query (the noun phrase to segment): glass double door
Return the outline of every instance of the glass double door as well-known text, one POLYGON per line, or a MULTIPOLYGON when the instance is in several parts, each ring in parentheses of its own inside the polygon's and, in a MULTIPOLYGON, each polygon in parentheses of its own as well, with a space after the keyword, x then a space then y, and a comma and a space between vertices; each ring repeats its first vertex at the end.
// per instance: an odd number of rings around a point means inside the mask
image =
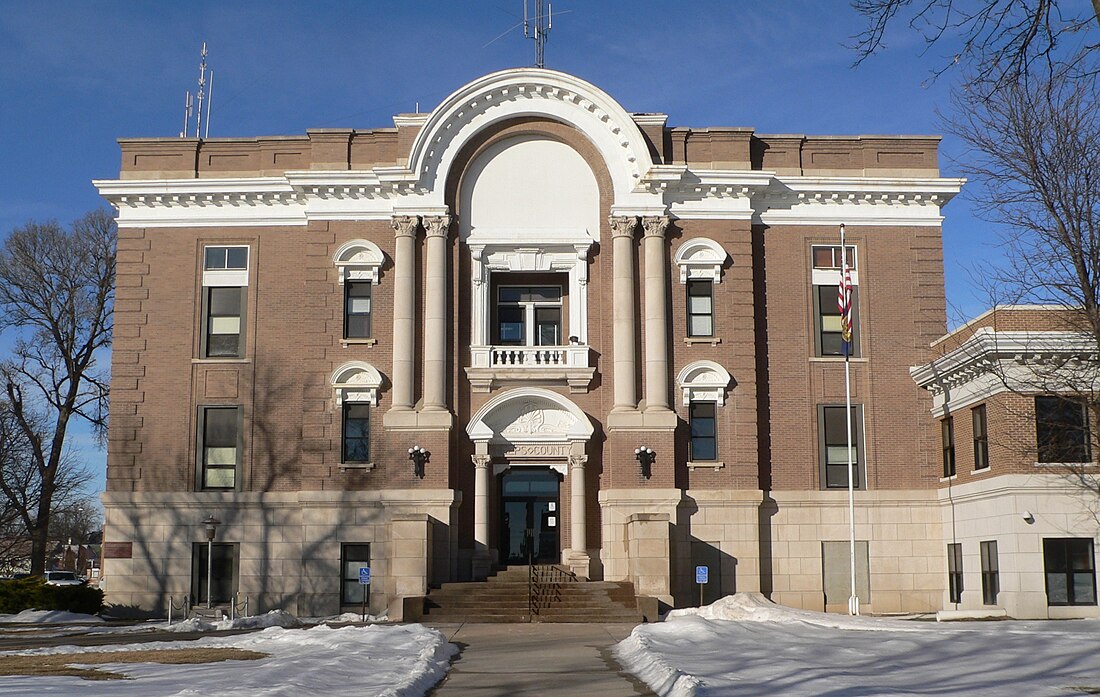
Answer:
POLYGON ((559 500, 560 476, 550 468, 513 468, 503 473, 500 478, 501 514, 499 552, 502 565, 548 564, 560 562, 560 513, 559 500))

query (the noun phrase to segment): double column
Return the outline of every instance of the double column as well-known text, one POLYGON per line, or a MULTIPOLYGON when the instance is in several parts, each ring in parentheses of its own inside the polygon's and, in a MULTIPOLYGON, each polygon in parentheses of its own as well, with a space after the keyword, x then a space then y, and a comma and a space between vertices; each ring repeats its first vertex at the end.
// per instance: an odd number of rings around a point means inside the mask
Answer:
MULTIPOLYGON (((665 235, 670 222, 667 216, 642 216, 644 263, 645 413, 666 417, 672 414, 669 403, 668 327, 669 323, 667 293, 669 279, 665 235)), ((635 420, 623 420, 615 415, 637 414, 638 409, 636 356, 637 352, 634 247, 634 234, 639 219, 634 216, 613 216, 609 218, 613 243, 613 296, 614 404, 609 425, 640 426, 635 420)))
POLYGON ((395 232, 393 335, 392 417, 387 413, 387 425, 397 427, 450 426, 450 415, 446 401, 447 291, 449 286, 447 274, 447 240, 451 219, 449 215, 426 216, 401 215, 392 217, 392 226, 395 232), (435 418, 422 423, 417 419, 404 417, 402 413, 415 413, 415 365, 416 259, 416 234, 422 220, 426 235, 426 252, 424 330, 424 371, 423 412, 435 412, 435 418))

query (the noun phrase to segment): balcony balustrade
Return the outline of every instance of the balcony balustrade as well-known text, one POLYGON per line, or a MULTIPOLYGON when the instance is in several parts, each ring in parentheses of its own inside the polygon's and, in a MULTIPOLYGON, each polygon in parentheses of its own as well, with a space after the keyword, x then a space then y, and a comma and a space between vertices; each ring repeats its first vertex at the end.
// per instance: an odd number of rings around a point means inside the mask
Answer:
POLYGON ((466 372, 475 391, 487 392, 500 385, 517 383, 550 385, 555 384, 568 384, 572 392, 586 392, 594 374, 590 346, 573 344, 564 346, 471 346, 471 363, 466 372))

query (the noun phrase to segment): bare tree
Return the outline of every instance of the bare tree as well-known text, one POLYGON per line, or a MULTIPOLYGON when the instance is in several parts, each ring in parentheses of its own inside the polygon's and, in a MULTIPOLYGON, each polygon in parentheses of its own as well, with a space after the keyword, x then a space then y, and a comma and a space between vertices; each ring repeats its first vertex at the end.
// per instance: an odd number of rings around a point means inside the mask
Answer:
POLYGON ((1092 0, 1092 14, 1077 0, 853 0, 851 6, 868 20, 868 27, 854 38, 858 64, 884 48, 887 28, 899 21, 907 21, 908 27, 922 35, 928 50, 937 45, 948 48, 948 55, 933 71, 933 80, 957 65, 963 65, 970 77, 969 89, 983 93, 1017 81, 1040 67, 1048 74, 1057 72, 1093 75, 1095 64, 1090 61, 1100 49, 1100 44, 1090 31, 1100 27, 1100 0, 1092 0))
POLYGON ((56 223, 30 223, 11 232, 0 251, 0 331, 9 330, 16 336, 11 358, 0 364, 0 379, 14 422, 28 444, 31 471, 38 488, 22 494, 18 478, 2 488, 9 503, 27 507, 25 523, 31 539, 31 572, 40 573, 44 570, 51 513, 73 463, 65 457, 66 436, 74 418, 86 420, 102 434, 106 428, 108 377, 97 361, 111 340, 114 291, 116 224, 108 211, 91 211, 66 230, 56 223))

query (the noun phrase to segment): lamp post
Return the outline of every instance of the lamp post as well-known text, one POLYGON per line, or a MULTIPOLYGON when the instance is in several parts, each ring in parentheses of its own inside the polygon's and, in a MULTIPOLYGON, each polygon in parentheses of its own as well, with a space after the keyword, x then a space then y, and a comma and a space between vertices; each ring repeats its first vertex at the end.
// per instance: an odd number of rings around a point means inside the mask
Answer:
POLYGON ((208 515, 208 517, 202 521, 204 525, 208 544, 207 575, 207 591, 206 606, 208 609, 212 607, 211 601, 212 595, 212 544, 216 536, 217 526, 222 523, 211 515, 208 515))

